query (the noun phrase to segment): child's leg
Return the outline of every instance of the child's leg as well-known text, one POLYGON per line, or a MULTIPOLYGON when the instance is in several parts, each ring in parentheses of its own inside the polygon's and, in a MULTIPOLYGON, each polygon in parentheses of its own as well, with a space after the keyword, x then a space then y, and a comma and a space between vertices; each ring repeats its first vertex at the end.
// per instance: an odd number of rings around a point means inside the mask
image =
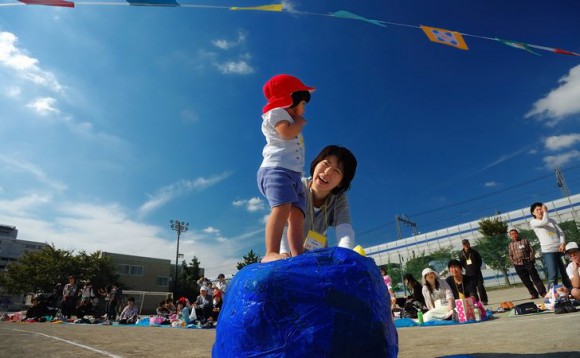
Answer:
POLYGON ((292 256, 296 256, 302 254, 304 250, 303 243, 304 245, 303 228, 304 214, 298 207, 292 206, 289 217, 288 222, 288 240, 292 256))
POLYGON ((265 234, 266 253, 264 257, 261 261, 263 263, 277 260, 284 257, 279 253, 280 249, 280 244, 284 227, 289 218, 292 206, 289 202, 278 206, 273 207, 270 215, 267 220, 265 234))

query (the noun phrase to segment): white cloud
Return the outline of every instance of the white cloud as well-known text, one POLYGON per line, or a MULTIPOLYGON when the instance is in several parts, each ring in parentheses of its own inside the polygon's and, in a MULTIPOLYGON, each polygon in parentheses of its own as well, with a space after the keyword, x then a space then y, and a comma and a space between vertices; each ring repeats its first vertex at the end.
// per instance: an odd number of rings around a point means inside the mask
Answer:
POLYGON ((550 126, 554 126, 568 116, 580 113, 580 83, 580 64, 570 70, 569 74, 559 79, 560 85, 543 98, 535 102, 532 110, 527 113, 525 117, 536 117, 540 120, 546 120, 546 125, 550 126))
POLYGON ((264 202, 261 198, 255 197, 253 197, 247 200, 235 200, 232 204, 237 207, 245 207, 247 211, 251 212, 255 212, 259 211, 264 210, 265 206, 264 207, 264 202))
MULTIPOLYGON (((147 257, 170 259, 174 263, 176 251, 176 236, 172 236, 169 227, 156 226, 132 219, 129 210, 115 203, 100 205, 82 202, 71 202, 55 203, 49 198, 36 195, 31 195, 8 201, 0 201, 0 223, 16 227, 19 231, 17 239, 53 243, 57 248, 77 251, 84 250, 88 252, 102 251, 147 257), (46 220, 36 219, 35 211, 47 212, 47 208, 53 209, 54 219, 46 220)), ((194 255, 201 261, 201 266, 205 268, 207 277, 217 277, 218 273, 232 274, 236 272, 236 263, 257 243, 263 244, 263 229, 247 233, 231 239, 212 231, 208 233, 204 231, 191 228, 188 232, 181 234, 180 253, 184 254, 186 262, 190 262, 194 255)))
POLYGON ((243 31, 239 30, 238 32, 238 36, 237 40, 233 41, 228 41, 224 39, 213 40, 212 42, 214 46, 219 48, 223 50, 227 50, 229 49, 237 46, 244 43, 246 39, 246 35, 243 31))
POLYGON ((6 167, 3 171, 9 170, 23 172, 27 173, 31 175, 38 181, 47 185, 51 188, 60 192, 66 190, 67 186, 58 180, 51 178, 39 167, 35 163, 28 162, 22 159, 17 159, 11 158, 5 155, 0 154, 0 162, 6 163, 6 167))
POLYGON ((244 60, 239 60, 237 61, 227 61, 223 63, 215 63, 215 66, 224 74, 240 74, 244 75, 253 73, 254 69, 244 60))
POLYGON ((555 151, 574 146, 576 143, 580 142, 580 133, 571 134, 554 136, 546 138, 544 142, 545 144, 545 148, 552 151, 555 151))
POLYGON ((219 234, 220 230, 212 227, 208 227, 202 230, 204 231, 202 232, 210 234, 216 233, 214 234, 219 234))
POLYGON ((569 162, 574 160, 580 157, 580 151, 576 150, 573 150, 568 152, 557 155, 544 157, 543 160, 547 168, 554 169, 562 166, 569 162))
POLYGON ((36 98, 33 102, 27 104, 27 107, 34 109, 39 115, 45 116, 52 113, 57 114, 61 112, 56 108, 54 106, 56 99, 49 97, 36 98))
POLYGON ((194 180, 182 180, 164 187, 158 189, 156 194, 150 196, 150 199, 142 205, 138 210, 140 218, 146 215, 150 212, 164 205, 174 199, 185 194, 189 193, 194 190, 201 191, 219 183, 231 175, 230 171, 208 178, 201 177, 194 180))
POLYGON ((5 93, 7 97, 14 98, 15 98, 19 97, 21 93, 21 89, 19 87, 15 86, 12 87, 8 88, 7 88, 5 93))
POLYGON ((13 33, 7 32, 0 32, 0 64, 12 70, 20 77, 39 85, 49 88, 58 93, 63 93, 64 89, 62 85, 58 81, 52 72, 44 70, 39 67, 39 60, 27 55, 26 51, 17 47, 18 38, 13 33))
POLYGON ((498 183, 494 181, 488 181, 490 182, 486 182, 484 185, 484 186, 489 188, 490 187, 494 187, 498 185, 498 183))

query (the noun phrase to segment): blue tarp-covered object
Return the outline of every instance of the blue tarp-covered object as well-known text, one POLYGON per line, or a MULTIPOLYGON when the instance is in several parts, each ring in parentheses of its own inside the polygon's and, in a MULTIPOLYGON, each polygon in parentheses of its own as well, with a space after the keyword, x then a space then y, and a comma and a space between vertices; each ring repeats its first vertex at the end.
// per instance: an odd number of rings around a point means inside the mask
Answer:
POLYGON ((398 339, 396 330, 391 318, 390 297, 375 262, 349 249, 329 248, 309 252, 297 257, 262 264, 258 263, 247 266, 235 275, 227 290, 217 326, 216 339, 213 349, 213 357, 359 357, 396 357, 398 352, 398 339))

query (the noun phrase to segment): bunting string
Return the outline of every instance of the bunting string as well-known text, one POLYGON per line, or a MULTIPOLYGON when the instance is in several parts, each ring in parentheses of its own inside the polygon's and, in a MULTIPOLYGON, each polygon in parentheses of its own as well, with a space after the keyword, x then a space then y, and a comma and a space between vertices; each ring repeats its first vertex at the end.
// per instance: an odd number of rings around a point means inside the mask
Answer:
POLYGON ((580 56, 579 53, 558 48, 536 45, 518 41, 501 39, 497 37, 492 37, 463 33, 458 31, 422 25, 412 25, 368 18, 345 10, 340 10, 333 13, 324 14, 284 9, 282 3, 271 4, 256 6, 225 6, 181 3, 174 0, 126 0, 126 2, 103 2, 56 0, 19 0, 15 2, 0 3, 0 7, 8 6, 31 5, 53 6, 73 8, 77 5, 86 6, 118 6, 122 5, 135 6, 178 7, 217 9, 235 11, 286 12, 294 15, 330 17, 345 20, 354 20, 385 28, 389 26, 397 26, 422 30, 430 41, 463 50, 469 50, 464 37, 469 37, 498 42, 509 47, 525 51, 536 56, 542 56, 532 49, 570 56, 580 56))

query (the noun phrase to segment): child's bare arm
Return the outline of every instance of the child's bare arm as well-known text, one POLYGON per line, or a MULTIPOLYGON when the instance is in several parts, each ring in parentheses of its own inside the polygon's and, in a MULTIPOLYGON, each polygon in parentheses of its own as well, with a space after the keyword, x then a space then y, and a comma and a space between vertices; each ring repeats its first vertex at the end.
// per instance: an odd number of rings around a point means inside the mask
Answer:
POLYGON ((285 140, 289 140, 296 137, 301 131, 303 127, 306 123, 306 120, 302 117, 295 117, 293 123, 286 121, 281 121, 276 124, 275 128, 278 134, 285 140))

